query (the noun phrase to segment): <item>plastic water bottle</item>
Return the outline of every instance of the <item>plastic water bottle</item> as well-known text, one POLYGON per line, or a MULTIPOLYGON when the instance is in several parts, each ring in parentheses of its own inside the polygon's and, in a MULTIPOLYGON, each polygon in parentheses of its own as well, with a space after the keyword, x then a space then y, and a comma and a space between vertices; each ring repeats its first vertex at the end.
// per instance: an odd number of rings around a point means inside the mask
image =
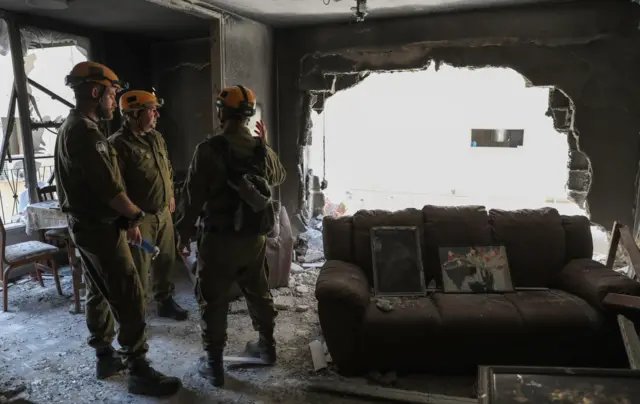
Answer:
POLYGON ((145 239, 142 239, 142 243, 140 244, 140 248, 141 248, 145 251, 150 254, 154 257, 159 253, 159 247, 155 246, 145 239))

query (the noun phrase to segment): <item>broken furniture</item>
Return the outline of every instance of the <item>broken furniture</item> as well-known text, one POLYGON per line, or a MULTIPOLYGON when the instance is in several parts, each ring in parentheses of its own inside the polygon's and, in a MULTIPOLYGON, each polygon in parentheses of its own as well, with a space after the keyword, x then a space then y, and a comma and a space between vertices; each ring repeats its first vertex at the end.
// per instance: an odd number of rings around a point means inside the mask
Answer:
POLYGON ((592 260, 593 244, 589 219, 582 216, 562 216, 554 209, 508 211, 493 209, 488 212, 481 206, 444 207, 427 205, 422 210, 408 209, 394 212, 380 211, 359 211, 352 216, 324 217, 324 251, 328 260, 322 268, 316 286, 320 324, 333 361, 343 374, 391 370, 416 372, 473 369, 482 364, 543 366, 625 366, 626 358, 615 317, 606 314, 601 305, 605 295, 612 292, 640 296, 640 284, 621 275, 592 260), (372 276, 371 228, 378 226, 417 226, 420 230, 425 280, 428 287, 427 296, 415 298, 392 298, 390 310, 381 310, 371 298, 372 276), (456 245, 505 245, 515 293, 441 293, 442 279, 438 247, 456 245))
POLYGON ((613 269, 616 258, 619 248, 622 248, 627 255, 629 260, 630 267, 628 270, 627 276, 636 279, 640 273, 640 250, 634 239, 630 228, 618 222, 614 222, 610 238, 610 244, 606 264, 607 267, 613 269))
POLYGON ((640 324, 640 297, 625 295, 614 293, 608 293, 603 300, 603 304, 604 308, 616 314, 621 336, 624 344, 629 363, 630 369, 640 369, 640 338, 635 324, 640 324))
POLYGON ((59 251, 58 247, 38 241, 28 241, 6 246, 7 234, 4 225, 0 219, 0 234, 2 237, 2 243, 0 247, 0 260, 4 267, 2 274, 3 288, 3 311, 8 312, 8 299, 9 275, 15 269, 27 265, 34 265, 36 276, 41 286, 44 287, 41 271, 52 271, 58 294, 63 296, 58 271, 58 265, 55 260, 55 254, 59 251), (42 264, 47 263, 48 265, 42 264))
POLYGON ((479 400, 480 404, 525 403, 546 403, 550 402, 577 403, 589 402, 598 403, 633 403, 640 395, 640 371, 621 369, 565 368, 487 366, 479 368, 479 400))

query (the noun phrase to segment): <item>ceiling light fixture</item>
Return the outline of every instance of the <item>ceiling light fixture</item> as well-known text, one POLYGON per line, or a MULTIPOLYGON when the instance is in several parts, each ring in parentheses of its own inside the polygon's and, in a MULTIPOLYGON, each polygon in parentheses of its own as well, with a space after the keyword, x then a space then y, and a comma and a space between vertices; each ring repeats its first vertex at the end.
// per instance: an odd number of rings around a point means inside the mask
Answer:
POLYGON ((63 10, 69 7, 68 0, 25 0, 26 5, 34 8, 50 10, 63 10))

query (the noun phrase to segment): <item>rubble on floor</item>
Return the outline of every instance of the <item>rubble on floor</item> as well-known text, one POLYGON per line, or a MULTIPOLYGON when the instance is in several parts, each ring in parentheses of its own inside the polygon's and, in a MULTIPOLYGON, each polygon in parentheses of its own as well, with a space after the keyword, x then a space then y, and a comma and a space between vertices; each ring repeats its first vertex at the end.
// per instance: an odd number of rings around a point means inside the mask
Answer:
MULTIPOLYGON (((217 389, 198 375, 194 364, 203 353, 200 338, 198 311, 193 293, 193 286, 182 265, 178 263, 176 272, 180 275, 176 280, 176 301, 191 312, 189 320, 178 322, 157 317, 152 303, 149 307, 148 318, 149 358, 158 370, 182 378, 185 387, 169 401, 174 404, 223 403, 249 403, 316 404, 329 402, 340 404, 369 402, 368 400, 346 399, 306 391, 303 386, 316 376, 308 343, 316 340, 323 341, 317 315, 317 306, 314 294, 315 284, 319 271, 318 267, 305 268, 294 265, 289 287, 272 290, 279 312, 276 322, 277 366, 270 368, 238 368, 227 366, 227 384, 224 389, 217 389)), ((45 279, 45 289, 27 278, 12 284, 9 296, 10 312, 0 314, 0 358, 2 365, 0 372, 0 402, 4 402, 1 393, 11 403, 83 403, 122 403, 131 404, 158 403, 155 399, 130 395, 126 391, 126 375, 119 375, 105 381, 97 381, 94 376, 94 351, 85 344, 88 334, 83 315, 75 315, 68 313, 72 304, 71 279, 68 275, 61 278, 65 298, 58 296, 52 279, 45 279)), ((228 345, 224 355, 240 355, 247 342, 256 338, 244 299, 231 303, 228 319, 228 345)), ((446 395, 441 386, 451 387, 451 383, 431 377, 431 382, 420 379, 419 386, 424 385, 446 395)), ((326 345, 321 344, 329 366, 322 374, 329 379, 338 377, 331 364, 326 345)), ((467 389, 471 382, 465 381, 461 390, 467 389)), ((401 385, 406 386, 404 376, 401 385)))

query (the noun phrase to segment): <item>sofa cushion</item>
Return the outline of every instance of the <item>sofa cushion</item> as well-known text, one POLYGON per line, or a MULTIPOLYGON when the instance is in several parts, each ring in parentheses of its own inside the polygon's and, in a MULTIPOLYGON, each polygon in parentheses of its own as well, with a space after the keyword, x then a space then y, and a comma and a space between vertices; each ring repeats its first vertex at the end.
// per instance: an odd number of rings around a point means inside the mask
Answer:
POLYGON ((416 226, 419 230, 420 240, 423 258, 424 261, 424 233, 423 216, 421 211, 416 209, 411 208, 393 212, 381 210, 363 210, 356 212, 353 216, 353 242, 355 263, 363 269, 371 285, 373 285, 372 256, 370 231, 372 227, 385 226, 416 226))
POLYGON ((520 331, 522 327, 522 320, 516 307, 502 294, 456 294, 434 293, 433 298, 442 319, 442 331, 449 333, 468 333, 479 334, 483 333, 500 334, 520 331))
POLYGON ((565 230, 566 251, 565 264, 574 259, 586 258, 593 259, 593 252, 594 248, 593 243, 593 237, 591 231, 591 221, 585 216, 575 215, 577 216, 561 216, 563 226, 565 230))
POLYGON ((503 295, 517 308, 521 316, 526 332, 535 332, 550 331, 554 333, 573 332, 595 330, 601 325, 602 318, 598 312, 584 300, 576 296, 560 290, 551 289, 547 291, 520 291, 503 295))
POLYGON ((407 371, 423 369, 429 362, 441 360, 430 348, 441 343, 439 330, 441 322, 438 310, 429 297, 420 298, 385 298, 392 304, 392 309, 387 312, 377 307, 375 299, 367 308, 364 319, 361 339, 362 343, 361 348, 367 354, 362 357, 364 361, 372 360, 366 366, 380 371, 389 370, 398 370, 407 371))
POLYGON ((490 210, 489 216, 493 234, 494 243, 505 245, 513 283, 517 287, 545 287, 555 274, 561 270, 565 263, 565 254, 566 248, 565 233, 559 213, 554 208, 544 208, 536 210, 523 210, 509 211, 494 209, 490 210))
POLYGON ((438 286, 442 286, 442 274, 440 266, 439 247, 482 245, 491 245, 492 237, 491 228, 489 224, 487 212, 483 206, 464 206, 456 207, 425 205, 422 210, 424 216, 425 234, 425 247, 424 256, 425 276, 427 284, 432 277, 436 279, 438 286))
POLYGON ((366 311, 363 324, 363 334, 382 339, 397 339, 398 344, 407 343, 407 339, 415 339, 420 345, 427 338, 438 331, 441 321, 438 310, 432 300, 426 296, 419 298, 383 298, 391 303, 390 311, 384 311, 377 306, 376 299, 372 300, 366 311))
POLYGON ((585 301, 578 297, 563 291, 551 289, 547 291, 521 291, 504 295, 519 311, 523 320, 525 334, 523 339, 519 339, 521 344, 528 347, 535 346, 537 349, 524 349, 519 354, 520 361, 534 365, 557 366, 586 366, 589 362, 582 362, 586 352, 598 351, 602 348, 601 333, 603 320, 602 316, 585 301))
POLYGON ((354 262, 353 245, 353 218, 349 216, 336 217, 328 216, 323 217, 323 226, 322 230, 323 236, 323 245, 324 255, 327 260, 338 260, 348 262, 354 262))

